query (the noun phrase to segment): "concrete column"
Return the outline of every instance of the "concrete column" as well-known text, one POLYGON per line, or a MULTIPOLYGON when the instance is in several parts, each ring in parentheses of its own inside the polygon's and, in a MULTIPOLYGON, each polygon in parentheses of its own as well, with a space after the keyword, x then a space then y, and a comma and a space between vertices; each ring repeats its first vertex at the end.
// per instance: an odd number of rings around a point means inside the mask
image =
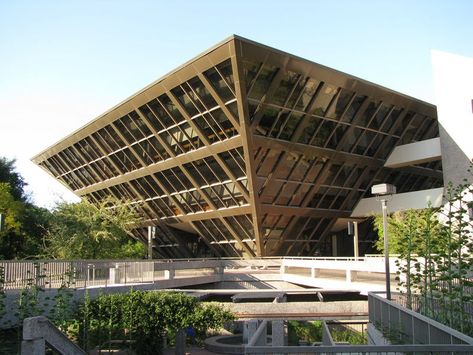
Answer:
MULTIPOLYGON (((287 344, 287 329, 285 326, 285 322, 282 320, 276 320, 278 321, 273 321, 271 322, 272 332, 272 346, 286 346, 287 344)), ((275 353, 272 355, 284 355, 281 353, 275 353)))
POLYGON ((180 329, 176 334, 176 338, 175 355, 185 355, 186 353, 186 333, 184 329, 180 329))
POLYGON ((174 269, 164 270, 164 275, 165 279, 170 280, 174 279, 175 275, 175 271, 174 269))
POLYGON ((259 326, 262 327, 262 331, 259 336, 255 343, 256 346, 266 346, 267 344, 267 323, 263 321, 259 326))
POLYGON ((356 221, 353 222, 354 228, 354 256, 355 260, 358 260, 359 256, 359 241, 358 226, 358 222, 356 221))
POLYGON ((256 331, 258 325, 258 321, 256 320, 250 320, 245 322, 243 326, 243 344, 247 344, 249 340, 256 331))
POLYGON ((22 341, 21 350, 21 355, 44 355, 46 346, 45 341, 42 337, 38 339, 24 340, 22 341))

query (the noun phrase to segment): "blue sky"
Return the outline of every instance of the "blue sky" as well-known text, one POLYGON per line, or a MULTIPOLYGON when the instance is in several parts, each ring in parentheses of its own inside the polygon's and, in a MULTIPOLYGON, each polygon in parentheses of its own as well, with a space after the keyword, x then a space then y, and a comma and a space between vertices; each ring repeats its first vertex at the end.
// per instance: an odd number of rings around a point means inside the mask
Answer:
POLYGON ((29 183, 33 198, 39 205, 50 206, 59 198, 72 199, 62 186, 28 161, 31 157, 164 74, 234 33, 300 56, 424 100, 434 103, 430 51, 434 49, 473 57, 473 1, 463 0, 397 1, 329 0, 297 1, 105 1, 14 1, 0 0, 0 156, 17 159, 17 167, 29 183))

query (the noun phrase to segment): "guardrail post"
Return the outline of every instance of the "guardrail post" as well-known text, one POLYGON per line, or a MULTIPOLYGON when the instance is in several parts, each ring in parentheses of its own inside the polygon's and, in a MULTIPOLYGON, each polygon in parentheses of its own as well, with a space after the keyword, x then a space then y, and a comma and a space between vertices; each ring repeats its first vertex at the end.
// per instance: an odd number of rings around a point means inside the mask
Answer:
POLYGON ((347 283, 351 283, 352 281, 356 281, 357 277, 357 272, 350 269, 347 269, 346 272, 346 281, 347 283))
POLYGON ((314 278, 319 276, 320 274, 320 269, 315 268, 311 268, 311 277, 314 278))
POLYGON ((283 263, 280 267, 280 274, 282 275, 286 273, 286 267, 283 263))
POLYGON ((164 271, 164 275, 165 279, 169 280, 173 280, 175 276, 175 270, 173 269, 169 269, 164 271))
POLYGON ((116 262, 115 266, 110 268, 109 271, 109 283, 110 285, 114 285, 116 283, 116 279, 118 274, 118 265, 116 262))

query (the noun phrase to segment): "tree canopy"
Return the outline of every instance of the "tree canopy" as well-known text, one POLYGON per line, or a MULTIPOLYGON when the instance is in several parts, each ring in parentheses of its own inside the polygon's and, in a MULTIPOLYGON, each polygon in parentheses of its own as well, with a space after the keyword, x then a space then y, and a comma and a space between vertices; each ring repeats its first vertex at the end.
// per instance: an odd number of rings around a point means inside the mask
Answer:
MULTIPOLYGON (((414 254, 422 255, 426 251, 425 238, 425 234, 429 233, 434 250, 431 252, 439 252, 442 247, 441 225, 433 208, 415 210, 413 209, 396 212, 388 216, 388 238, 389 252, 392 254, 404 254, 408 248, 414 254), (408 241, 413 244, 408 246, 408 241)), ((375 244, 376 247, 380 252, 384 252, 383 225, 383 220, 381 215, 376 215, 374 222, 375 229, 378 231, 378 239, 375 244)))
POLYGON ((80 258, 89 259, 116 258, 135 258, 144 256, 145 249, 142 243, 132 240, 128 234, 138 221, 138 215, 128 206, 113 199, 106 199, 97 205, 84 200, 78 203, 71 203, 63 202, 59 203, 53 212, 46 238, 46 256, 59 259, 76 259, 80 258))
POLYGON ((100 203, 95 205, 85 200, 78 203, 59 202, 52 211, 34 205, 25 191, 26 183, 23 178, 15 169, 15 161, 0 157, 0 213, 5 215, 5 227, 0 233, 0 259, 49 258, 65 259, 90 258, 98 259, 107 258, 131 258, 144 256, 144 246, 139 242, 133 240, 128 234, 133 226, 138 222, 138 217, 131 207, 115 199, 107 199, 100 203))
POLYGON ((48 225, 49 213, 46 209, 38 207, 31 203, 25 190, 27 185, 19 173, 15 171, 15 161, 0 158, 0 213, 5 214, 5 224, 4 228, 0 233, 0 259, 20 259, 30 257, 36 257, 40 256, 42 247, 42 238, 48 225))

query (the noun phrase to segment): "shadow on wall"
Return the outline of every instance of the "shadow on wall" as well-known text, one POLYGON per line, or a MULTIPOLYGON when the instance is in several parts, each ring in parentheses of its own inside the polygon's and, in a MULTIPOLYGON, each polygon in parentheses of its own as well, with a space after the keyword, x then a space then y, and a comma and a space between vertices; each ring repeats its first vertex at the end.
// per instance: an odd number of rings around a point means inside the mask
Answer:
POLYGON ((444 180, 444 187, 451 181, 455 187, 456 186, 464 183, 464 179, 471 181, 471 174, 467 172, 471 165, 471 161, 468 157, 449 134, 443 126, 439 123, 439 131, 441 144, 443 176, 444 180))

